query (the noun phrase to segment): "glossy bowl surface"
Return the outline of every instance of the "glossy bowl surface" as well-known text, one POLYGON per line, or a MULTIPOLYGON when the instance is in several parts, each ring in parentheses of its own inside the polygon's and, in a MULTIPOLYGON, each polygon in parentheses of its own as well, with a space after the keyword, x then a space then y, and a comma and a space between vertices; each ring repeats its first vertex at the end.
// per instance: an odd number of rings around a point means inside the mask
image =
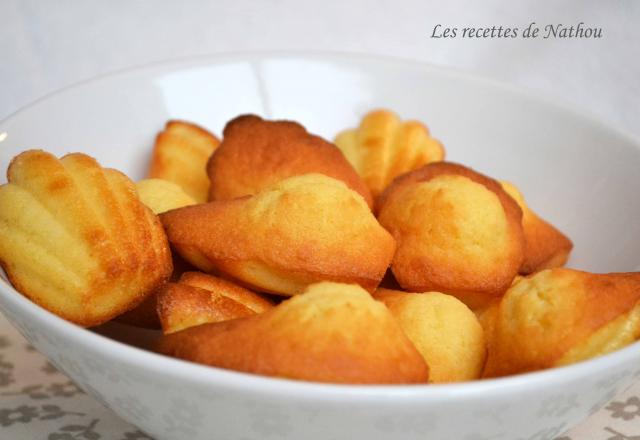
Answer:
MULTIPOLYGON (((0 169, 5 169, 13 156, 28 148, 43 148, 59 155, 80 150, 136 179, 143 177, 155 134, 170 117, 194 121, 219 134, 227 120, 241 113, 254 112, 269 118, 297 119, 312 132, 331 138, 340 130, 354 126, 365 112, 378 107, 392 108, 405 118, 422 119, 446 147, 449 160, 461 162, 491 176, 516 182, 536 211, 569 234, 576 246, 569 266, 597 272, 640 270, 640 200, 635 189, 640 188, 640 147, 635 140, 583 114, 524 91, 462 73, 402 60, 342 54, 267 53, 203 57, 156 64, 101 77, 54 93, 21 110, 0 123, 0 169)), ((348 439, 448 439, 475 440, 552 439, 603 405, 640 375, 640 344, 575 366, 501 379, 453 385, 395 386, 335 386, 260 377, 196 365, 160 356, 137 347, 145 347, 152 335, 114 324, 92 331, 81 329, 30 303, 4 280, 0 281, 0 309, 36 348, 84 389, 114 411, 158 439, 348 439)))

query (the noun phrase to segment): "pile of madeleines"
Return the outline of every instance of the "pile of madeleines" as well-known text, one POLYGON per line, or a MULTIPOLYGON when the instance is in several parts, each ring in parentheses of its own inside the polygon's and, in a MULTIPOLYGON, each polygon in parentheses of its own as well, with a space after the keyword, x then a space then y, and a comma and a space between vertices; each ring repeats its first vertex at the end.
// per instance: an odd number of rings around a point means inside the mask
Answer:
POLYGON ((403 121, 391 111, 377 110, 365 115, 358 127, 338 134, 333 144, 308 132, 300 123, 268 120, 252 115, 239 116, 226 124, 221 141, 200 126, 171 120, 156 138, 147 179, 135 183, 117 170, 103 168, 92 158, 78 152, 59 158, 40 150, 28 150, 15 157, 8 168, 8 183, 0 187, 0 262, 13 286, 32 301, 79 326, 91 327, 115 319, 126 324, 163 330, 154 348, 160 353, 212 366, 277 377, 330 383, 395 384, 456 382, 509 375, 573 363, 615 350, 635 341, 640 336, 640 273, 595 274, 563 268, 573 244, 563 233, 533 212, 513 184, 493 179, 467 167, 444 161, 445 150, 420 121, 403 121))

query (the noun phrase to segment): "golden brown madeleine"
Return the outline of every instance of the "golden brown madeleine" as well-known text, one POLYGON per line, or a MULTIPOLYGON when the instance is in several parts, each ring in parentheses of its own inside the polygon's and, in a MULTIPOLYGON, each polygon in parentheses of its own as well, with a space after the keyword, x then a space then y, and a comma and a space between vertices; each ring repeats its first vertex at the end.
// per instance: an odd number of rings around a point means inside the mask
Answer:
POLYGON ((398 249, 393 259, 392 270, 402 288, 414 292, 437 291, 455 295, 473 309, 481 307, 506 291, 520 268, 523 260, 524 240, 521 221, 522 213, 516 202, 502 189, 499 183, 464 166, 439 161, 398 177, 379 198, 379 221, 396 239, 398 249))
POLYGON ((366 186, 338 148, 320 137, 308 133, 302 125, 292 121, 268 121, 254 115, 243 115, 232 120, 226 125, 222 142, 210 160, 207 168, 211 183, 210 200, 228 200, 247 195, 252 195, 288 177, 313 173, 319 173, 344 182, 348 187, 362 195, 369 206, 372 206, 372 197, 366 186))
POLYGON ((188 261, 205 272, 221 272, 256 290, 284 295, 292 295, 302 292, 307 285, 323 280, 356 283, 371 291, 379 284, 393 256, 396 244, 390 234, 379 225, 362 197, 340 181, 320 174, 311 174, 285 179, 253 196, 227 201, 217 201, 170 211, 160 216, 172 246, 188 261))
POLYGON ((84 326, 93 326, 103 323, 141 303, 156 287, 166 281, 172 270, 171 257, 166 237, 157 217, 139 201, 133 183, 120 172, 103 168, 91 157, 77 153, 67 155, 60 159, 44 151, 31 150, 15 156, 8 169, 8 184, 0 186, 0 262, 15 288, 41 306, 68 320, 84 326))
POLYGON ((437 292, 413 293, 384 289, 378 289, 373 296, 386 305, 397 320, 403 330, 424 358, 430 368, 429 383, 442 383, 466 381, 480 378, 486 357, 486 344, 482 327, 473 312, 463 303, 454 297, 437 292))
POLYGON ((246 372, 292 379, 334 383, 371 384, 420 383, 428 381, 428 367, 419 353, 404 333, 387 308, 358 286, 324 282, 309 286, 304 293, 283 302, 265 313, 245 318, 194 327, 162 337, 157 350, 168 355, 208 365, 246 372))
POLYGON ((171 333, 202 324, 219 322, 248 316, 265 312, 273 307, 273 303, 260 295, 226 280, 197 272, 185 272, 179 283, 169 283, 162 287, 158 296, 158 314, 165 334, 171 333))
POLYGON ((219 140, 212 134, 203 128, 188 122, 175 120, 167 122, 164 131, 160 132, 156 138, 153 154, 148 174, 148 178, 157 178, 167 180, 177 184, 191 197, 199 203, 207 202, 210 183, 206 170, 207 162, 219 144, 219 140))
POLYGON ((636 340, 640 334, 640 311, 637 304, 640 299, 640 273, 594 274, 561 268, 542 271, 519 281, 508 290, 495 310, 492 329, 488 336, 488 357, 484 372, 484 377, 494 377, 544 369, 585 359, 612 351, 636 340))
POLYGON ((423 124, 417 121, 403 121, 393 112, 386 110, 376 110, 365 115, 358 128, 343 131, 335 138, 335 144, 339 147, 367 185, 375 199, 391 182, 397 176, 421 167, 429 163, 443 160, 445 156, 445 151, 441 143, 430 136, 429 129, 423 124))
POLYGON ((156 214, 159 214, 174 209, 198 203, 182 189, 178 184, 162 179, 144 179, 136 183, 136 189, 140 200, 156 214))
POLYGON ((541 218, 528 207, 521 192, 510 182, 502 181, 501 183, 504 189, 518 204, 522 210, 523 214, 522 221, 525 239, 525 249, 523 265, 520 269, 520 273, 524 274, 528 274, 545 269, 563 266, 566 262, 573 247, 571 240, 556 228, 541 218))

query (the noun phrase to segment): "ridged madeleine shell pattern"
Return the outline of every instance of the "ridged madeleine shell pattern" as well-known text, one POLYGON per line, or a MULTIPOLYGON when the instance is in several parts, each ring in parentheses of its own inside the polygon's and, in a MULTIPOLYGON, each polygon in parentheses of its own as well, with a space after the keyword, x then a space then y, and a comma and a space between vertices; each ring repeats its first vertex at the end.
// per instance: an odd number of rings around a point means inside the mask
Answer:
POLYGON ((417 121, 403 121, 393 112, 386 110, 378 110, 371 112, 364 116, 358 128, 343 131, 336 137, 335 142, 365 182, 375 199, 398 175, 417 169, 429 163, 444 160, 445 151, 441 143, 432 137, 427 126, 417 121))
POLYGON ((210 183, 206 170, 207 162, 219 144, 218 138, 200 126, 188 122, 171 120, 167 123, 165 129, 157 135, 153 151, 148 177, 167 180, 177 184, 191 197, 200 204, 207 201, 210 183))
POLYGON ((8 169, 8 184, 0 186, 0 263, 14 286, 27 297, 61 317, 84 326, 99 325, 136 306, 156 287, 167 279, 172 270, 171 257, 166 237, 156 216, 139 201, 133 182, 116 170, 102 168, 95 159, 80 153, 69 154, 60 159, 44 151, 31 150, 14 157, 8 169))

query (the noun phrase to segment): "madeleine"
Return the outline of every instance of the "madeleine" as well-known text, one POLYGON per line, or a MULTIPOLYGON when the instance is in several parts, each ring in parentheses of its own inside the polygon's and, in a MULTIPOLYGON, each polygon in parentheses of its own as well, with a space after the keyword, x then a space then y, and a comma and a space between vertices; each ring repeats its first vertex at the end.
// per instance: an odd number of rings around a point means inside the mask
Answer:
POLYGON ((516 202, 493 180, 461 165, 439 162, 426 166, 397 178, 379 198, 379 222, 396 238, 397 248, 391 267, 395 277, 403 289, 415 292, 436 291, 454 295, 473 308, 481 307, 505 292, 517 274, 522 264, 524 249, 524 238, 521 221, 522 213, 516 202))
POLYGON ((200 126, 184 121, 177 121, 173 120, 167 122, 164 130, 157 135, 148 172, 148 177, 161 179, 176 183, 193 199, 199 204, 207 201, 210 184, 206 171, 207 162, 219 144, 219 140, 212 134, 200 126))
POLYGON ((376 220, 363 198, 340 181, 320 174, 309 174, 285 179, 255 195, 228 201, 215 201, 207 204, 181 208, 162 214, 161 219, 173 247, 189 262, 205 272, 220 272, 255 290, 289 296, 302 292, 310 284, 325 280, 358 284, 372 292, 379 284, 394 254, 395 243, 392 237, 376 220))
POLYGON ((99 325, 138 305, 158 286, 167 280, 172 270, 171 256, 165 234, 156 216, 138 200, 134 184, 120 172, 103 168, 91 157, 77 153, 67 155, 60 159, 43 151, 31 150, 15 156, 8 169, 8 183, 0 187, 0 262, 15 288, 31 300, 59 316, 83 326, 99 325))
POLYGON ((428 380, 428 366, 385 306, 375 300, 359 286, 324 282, 309 286, 302 294, 292 298, 261 314, 245 318, 194 327, 162 337, 157 348, 160 353, 203 364, 245 372, 292 379, 322 382, 353 384, 402 384, 423 383, 428 380))
POLYGON ((413 293, 383 289, 378 289, 373 296, 386 305, 399 323, 403 330, 424 358, 430 368, 429 383, 444 383, 474 380, 481 376, 486 356, 486 344, 483 329, 473 312, 463 303, 454 297, 437 292, 413 293))
POLYGON ((386 110, 375 110, 364 116, 358 128, 346 130, 337 135, 335 142, 362 178, 375 198, 388 186, 395 177, 423 166, 429 163, 443 160, 445 156, 445 151, 441 143, 432 137, 427 126, 417 121, 403 121, 393 112, 386 110))
POLYGON ((593 274, 569 269, 557 268, 545 270, 520 280, 509 289, 500 302, 489 309, 484 319, 488 340, 488 354, 484 377, 494 377, 533 371, 573 363, 611 352, 636 341, 640 335, 640 273, 593 274))

